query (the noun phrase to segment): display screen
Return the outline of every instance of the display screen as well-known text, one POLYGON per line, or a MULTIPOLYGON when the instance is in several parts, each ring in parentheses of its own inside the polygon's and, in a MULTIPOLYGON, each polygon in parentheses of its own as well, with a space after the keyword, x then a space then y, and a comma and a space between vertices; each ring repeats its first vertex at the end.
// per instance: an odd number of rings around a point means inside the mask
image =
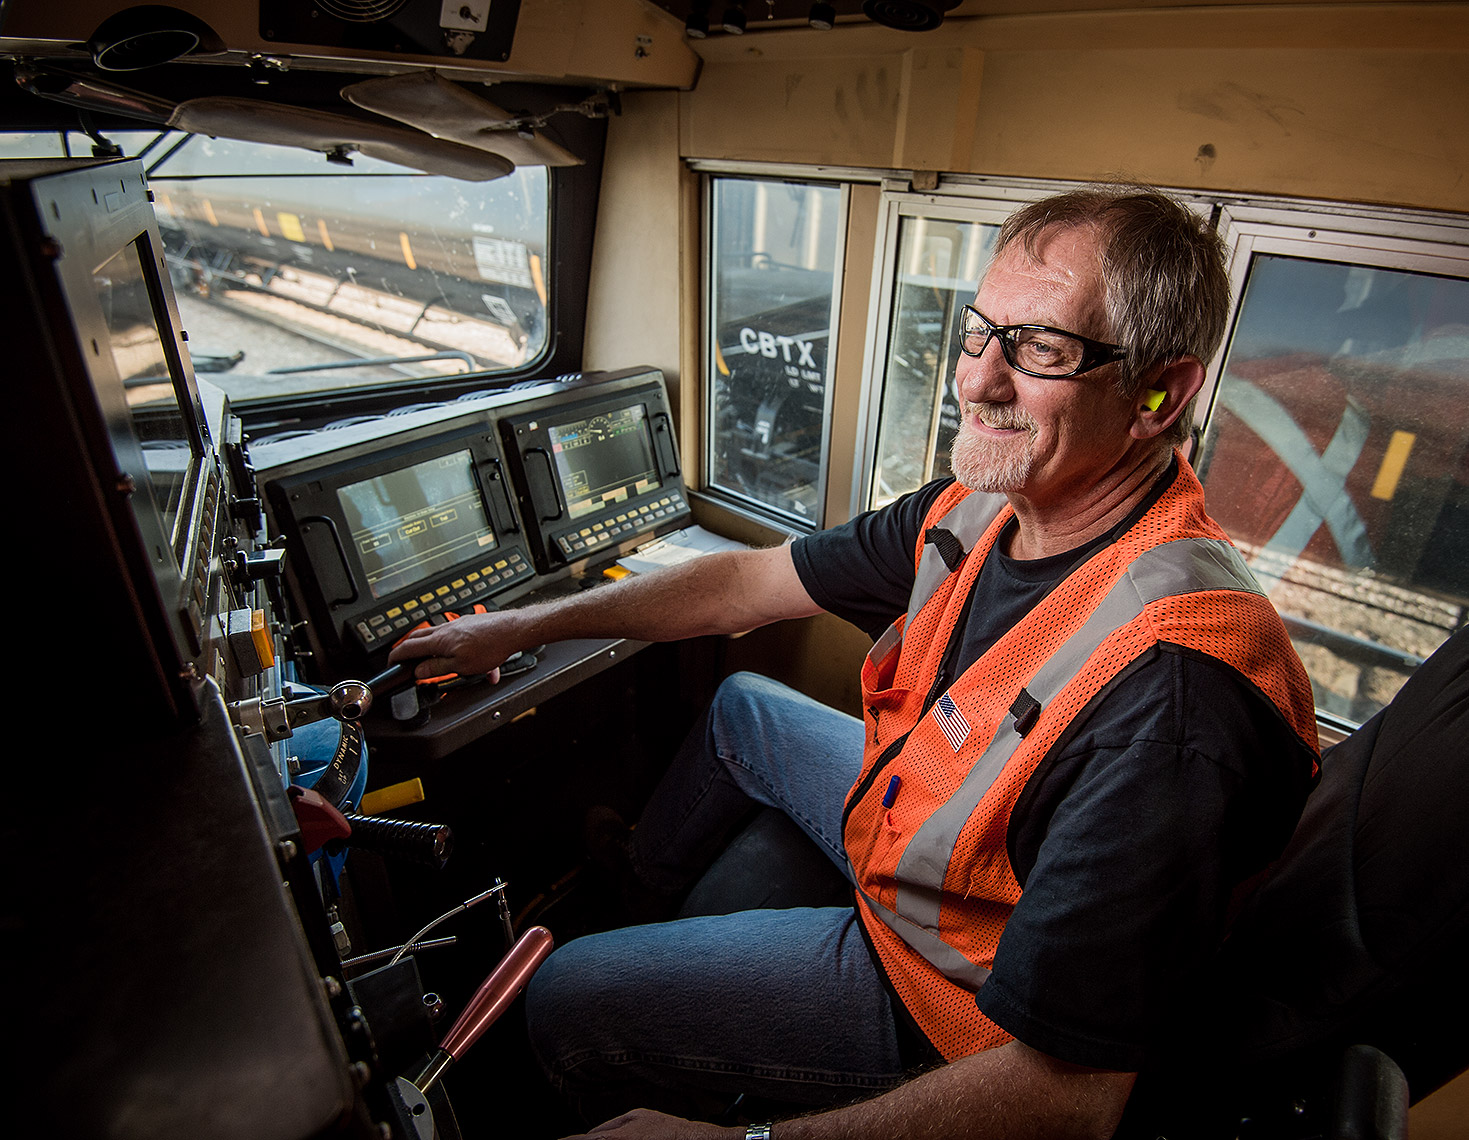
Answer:
POLYGON ((661 487, 661 482, 652 448, 643 404, 638 404, 548 429, 557 471, 572 520, 661 487))
POLYGON ((169 371, 154 306, 145 276, 143 259, 136 242, 126 245, 94 272, 93 279, 108 335, 108 349, 123 385, 134 432, 142 448, 151 481, 177 556, 179 515, 187 494, 187 477, 193 454, 188 425, 180 408, 177 389, 169 371))
POLYGON ((339 488, 337 495, 349 525, 351 539, 364 570, 373 597, 379 599, 438 574, 496 545, 496 539, 473 473, 471 451, 463 450, 414 464, 339 488))

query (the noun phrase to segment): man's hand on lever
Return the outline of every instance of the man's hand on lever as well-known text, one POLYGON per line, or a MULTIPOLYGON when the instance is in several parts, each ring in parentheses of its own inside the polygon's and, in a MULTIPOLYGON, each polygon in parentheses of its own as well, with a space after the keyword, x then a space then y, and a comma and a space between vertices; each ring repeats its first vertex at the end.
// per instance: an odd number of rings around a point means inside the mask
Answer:
POLYGON ((498 680, 499 666, 511 655, 523 648, 514 632, 518 624, 507 611, 480 614, 467 614, 454 621, 413 631, 394 647, 389 656, 389 663, 416 662, 414 673, 421 680, 455 673, 464 676, 488 674, 492 682, 498 680))

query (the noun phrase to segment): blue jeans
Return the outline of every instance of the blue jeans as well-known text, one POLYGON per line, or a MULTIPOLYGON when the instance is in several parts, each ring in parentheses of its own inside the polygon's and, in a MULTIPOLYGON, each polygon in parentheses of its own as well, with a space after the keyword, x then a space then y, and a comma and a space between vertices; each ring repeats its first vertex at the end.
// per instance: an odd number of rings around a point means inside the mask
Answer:
MULTIPOLYGON (((793 1106, 824 1106, 859 1099, 900 1082, 903 1068, 892 1006, 850 907, 750 911, 621 929, 577 939, 558 949, 537 972, 528 988, 526 1008, 533 1048, 555 1087, 592 1122, 640 1104, 694 1116, 711 1116, 743 1094, 752 1101, 793 1106)), ((689 887, 757 804, 780 808, 842 868, 841 817, 845 795, 861 768, 863 723, 753 674, 736 674, 725 681, 656 789, 634 832, 633 864, 647 884, 672 892, 689 887)))

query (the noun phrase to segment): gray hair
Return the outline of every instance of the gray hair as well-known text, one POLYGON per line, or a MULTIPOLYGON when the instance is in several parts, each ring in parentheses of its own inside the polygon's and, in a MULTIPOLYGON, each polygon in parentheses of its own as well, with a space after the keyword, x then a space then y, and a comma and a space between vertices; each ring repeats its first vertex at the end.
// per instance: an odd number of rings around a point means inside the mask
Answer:
MULTIPOLYGON (((996 243, 995 258, 1016 240, 1034 258, 1043 235, 1056 228, 1095 228, 1101 237, 1104 307, 1110 328, 1107 337, 1127 350, 1127 356, 1117 364, 1117 388, 1123 396, 1134 396, 1150 369, 1189 354, 1207 363, 1223 339, 1230 308, 1230 290, 1223 243, 1208 221, 1168 195, 1150 187, 1102 185, 1078 189, 1028 204, 1005 220, 996 243)), ((1170 444, 1182 444, 1188 437, 1192 416, 1191 407, 1184 410, 1165 437, 1170 444)))

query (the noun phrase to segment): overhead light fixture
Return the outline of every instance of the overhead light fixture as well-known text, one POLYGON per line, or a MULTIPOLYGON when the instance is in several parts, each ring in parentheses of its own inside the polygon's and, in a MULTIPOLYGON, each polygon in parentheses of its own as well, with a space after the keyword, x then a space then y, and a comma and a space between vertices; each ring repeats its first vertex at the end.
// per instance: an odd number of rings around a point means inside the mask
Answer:
POLYGON ((954 5, 943 0, 863 0, 863 11, 872 21, 900 30, 923 31, 935 29, 942 23, 944 9, 954 5))
POLYGON ((742 3, 735 3, 725 8, 722 20, 722 27, 725 32, 732 35, 743 35, 746 29, 746 16, 742 3))
POLYGON ((819 0, 811 5, 808 22, 811 27, 818 30, 830 30, 834 27, 836 15, 833 5, 819 0))
POLYGON ((695 0, 690 6, 690 10, 685 22, 685 30, 688 37, 694 39, 703 39, 708 36, 710 28, 709 15, 710 0, 695 0))

